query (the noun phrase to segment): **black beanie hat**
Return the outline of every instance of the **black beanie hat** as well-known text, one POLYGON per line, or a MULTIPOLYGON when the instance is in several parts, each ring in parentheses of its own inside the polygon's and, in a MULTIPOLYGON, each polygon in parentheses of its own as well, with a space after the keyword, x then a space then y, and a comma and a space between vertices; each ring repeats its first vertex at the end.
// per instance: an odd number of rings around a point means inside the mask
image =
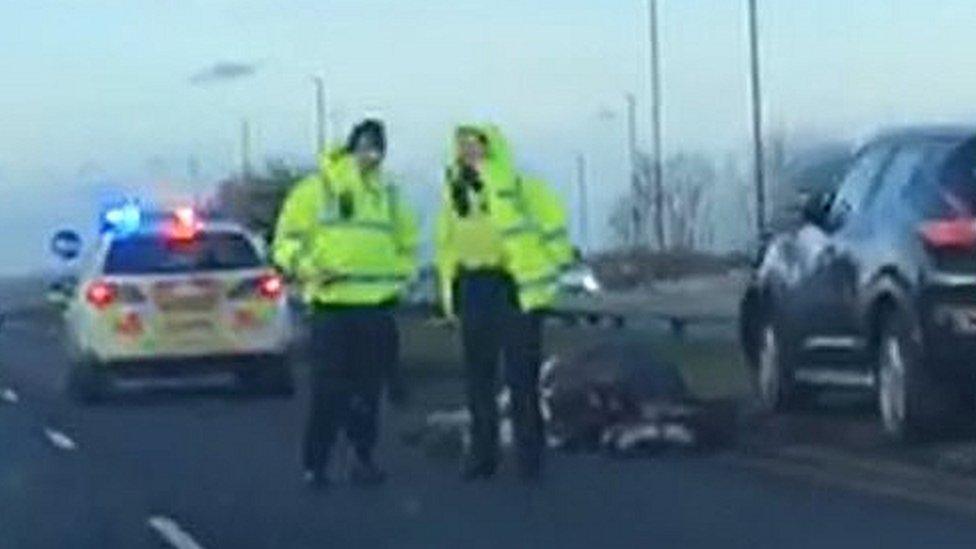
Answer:
POLYGON ((386 143, 385 128, 383 123, 376 119, 367 119, 354 126, 349 136, 345 147, 348 153, 356 149, 361 140, 366 139, 376 144, 381 152, 386 153, 386 143))

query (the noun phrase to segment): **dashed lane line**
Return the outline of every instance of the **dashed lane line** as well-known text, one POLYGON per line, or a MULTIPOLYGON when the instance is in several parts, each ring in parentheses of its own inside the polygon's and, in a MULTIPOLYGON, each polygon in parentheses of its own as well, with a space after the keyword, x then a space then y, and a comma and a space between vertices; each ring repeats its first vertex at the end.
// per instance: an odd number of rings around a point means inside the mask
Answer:
POLYGON ((174 549, 204 549, 201 545, 173 519, 163 516, 152 516, 147 521, 147 526, 159 535, 161 539, 174 549))
POLYGON ((57 448, 64 451, 73 451, 77 449, 77 444, 72 439, 62 432, 49 428, 45 428, 44 433, 49 442, 57 448))
POLYGON ((19 396, 13 389, 9 388, 5 388, 0 391, 0 401, 10 404, 15 404, 19 402, 19 396))

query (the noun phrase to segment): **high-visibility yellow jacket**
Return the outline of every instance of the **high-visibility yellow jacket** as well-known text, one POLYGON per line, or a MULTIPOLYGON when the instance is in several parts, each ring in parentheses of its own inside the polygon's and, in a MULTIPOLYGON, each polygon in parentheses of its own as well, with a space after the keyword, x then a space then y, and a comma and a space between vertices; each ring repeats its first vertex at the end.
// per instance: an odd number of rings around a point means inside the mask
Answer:
MULTIPOLYGON (((495 255, 482 250, 472 250, 470 238, 459 239, 459 227, 470 221, 461 217, 454 207, 449 184, 455 170, 448 167, 441 209, 437 224, 436 256, 442 308, 449 317, 453 314, 455 282, 462 268, 498 268, 508 273, 516 284, 520 308, 526 312, 550 307, 556 298, 560 273, 573 262, 573 249, 568 237, 565 208, 560 198, 542 180, 523 176, 516 171, 507 142, 495 126, 473 127, 488 138, 487 159, 478 171, 484 185, 481 198, 488 203, 484 214, 500 239, 502 251, 499 265, 478 264, 482 259, 495 255)), ((498 240, 486 238, 489 247, 498 240)))
POLYGON ((277 223, 272 249, 273 261, 285 272, 298 280, 305 302, 329 305, 374 305, 398 299, 415 273, 418 233, 415 219, 400 197, 397 188, 385 181, 381 172, 364 177, 354 158, 341 149, 323 155, 319 171, 296 184, 283 204, 277 223))

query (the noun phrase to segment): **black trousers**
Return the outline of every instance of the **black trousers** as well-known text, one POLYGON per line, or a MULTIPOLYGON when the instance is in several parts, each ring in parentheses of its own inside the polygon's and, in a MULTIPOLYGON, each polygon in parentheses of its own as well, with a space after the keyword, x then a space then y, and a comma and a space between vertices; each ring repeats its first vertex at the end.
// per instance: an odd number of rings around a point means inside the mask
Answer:
POLYGON ((540 466, 544 441, 543 423, 539 405, 538 385, 541 360, 541 317, 536 314, 523 312, 518 308, 515 283, 504 273, 489 271, 462 272, 458 286, 468 405, 472 416, 472 457, 483 463, 496 464, 498 457, 498 410, 496 398, 498 385, 500 359, 504 359, 503 379, 511 393, 511 410, 520 468, 536 468, 540 466))
POLYGON ((385 381, 397 370, 399 339, 397 327, 390 308, 382 306, 320 308, 313 311, 311 322, 311 346, 313 364, 310 374, 310 401, 303 448, 304 467, 309 470, 322 470, 326 467, 339 432, 343 431, 361 460, 370 461, 378 436, 378 424, 380 397, 385 381))

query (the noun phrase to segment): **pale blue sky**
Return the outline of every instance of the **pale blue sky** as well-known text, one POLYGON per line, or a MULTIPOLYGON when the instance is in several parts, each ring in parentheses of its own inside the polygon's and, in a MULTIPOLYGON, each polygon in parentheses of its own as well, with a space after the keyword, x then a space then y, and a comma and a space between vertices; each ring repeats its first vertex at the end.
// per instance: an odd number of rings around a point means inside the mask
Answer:
MULTIPOLYGON (((642 99, 642 138, 646 133, 646 17, 644 0, 247 0, 5 0, 0 8, 0 65, 6 73, 0 92, 4 131, 0 133, 0 184, 10 205, 0 215, 0 230, 26 237, 0 248, 4 272, 41 264, 45 237, 57 224, 89 225, 100 196, 126 187, 163 195, 184 195, 235 168, 239 121, 246 116, 255 124, 255 155, 307 159, 311 153, 311 73, 328 79, 337 123, 344 126, 362 114, 379 114, 389 121, 392 143, 390 163, 421 207, 434 196, 448 128, 458 120, 491 118, 503 124, 517 145, 524 164, 553 180, 571 198, 573 151, 582 150, 590 156, 594 187, 596 225, 624 186, 622 96, 631 89, 642 99), (193 86, 189 77, 219 62, 257 63, 253 77, 193 86), (187 181, 188 157, 200 159, 200 181, 187 181), (613 120, 597 115, 606 109, 619 113, 613 120)), ((976 4, 970 0, 760 0, 769 128, 802 134, 845 135, 895 121, 972 119, 976 93, 976 4)), ((748 138, 744 0, 660 0, 662 10, 667 150, 698 150, 717 155, 741 150, 748 138)), ((610 237, 601 226, 596 237, 610 237)))

